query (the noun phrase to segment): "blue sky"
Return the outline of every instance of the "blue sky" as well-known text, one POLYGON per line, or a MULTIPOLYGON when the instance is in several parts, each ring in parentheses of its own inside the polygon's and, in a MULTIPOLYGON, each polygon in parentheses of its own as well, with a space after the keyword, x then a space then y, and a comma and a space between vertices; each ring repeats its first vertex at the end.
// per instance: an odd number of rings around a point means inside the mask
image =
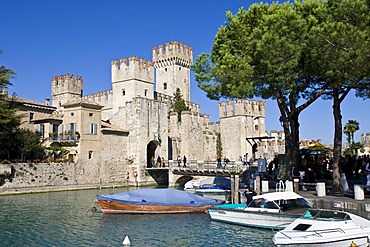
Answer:
MULTIPOLYGON (((15 71, 17 75, 8 91, 21 97, 40 102, 51 97, 51 77, 69 73, 82 76, 84 80, 84 95, 111 89, 110 78, 110 64, 112 60, 126 57, 135 56, 150 60, 152 47, 175 40, 193 47, 195 57, 201 53, 211 51, 214 38, 218 30, 226 21, 225 13, 229 10, 235 14, 240 7, 247 9, 250 4, 259 1, 225 0, 196 0, 178 1, 162 0, 156 1, 144 0, 138 1, 120 0, 0 0, 2 11, 0 18, 1 29, 0 38, 0 48, 3 52, 0 56, 0 64, 15 71)), ((319 100, 302 113, 300 119, 300 137, 308 139, 321 139, 326 144, 333 144, 333 115, 330 101, 319 100)), ((350 118, 360 122, 360 130, 355 136, 356 141, 360 141, 360 133, 369 132, 370 101, 357 98, 351 93, 342 104, 343 126, 350 118)), ((201 105, 201 112, 211 116, 211 122, 219 119, 217 102, 209 100, 197 86, 192 73, 191 84, 191 100, 201 105)), ((281 130, 276 102, 268 100, 267 105, 266 127, 268 132, 272 130, 281 130)))

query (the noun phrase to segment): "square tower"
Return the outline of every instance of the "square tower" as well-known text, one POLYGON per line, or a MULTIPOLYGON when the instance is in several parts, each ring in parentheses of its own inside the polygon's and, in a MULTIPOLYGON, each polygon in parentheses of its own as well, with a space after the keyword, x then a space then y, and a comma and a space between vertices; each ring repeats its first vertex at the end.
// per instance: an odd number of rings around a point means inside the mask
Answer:
POLYGON ((135 57, 130 57, 118 60, 112 61, 111 68, 112 81, 113 101, 113 114, 117 112, 120 107, 125 105, 127 102, 131 101, 136 97, 140 97, 150 99, 154 99, 154 72, 153 63, 149 61, 135 57))
POLYGON ((179 88, 186 102, 190 102, 190 67, 193 62, 193 49, 188 46, 176 41, 168 43, 152 48, 152 53, 154 66, 156 70, 156 92, 164 94, 173 97, 175 93, 177 88, 179 88))
POLYGON ((61 110, 63 105, 69 101, 80 99, 81 99, 82 95, 83 81, 82 76, 74 76, 70 74, 65 74, 67 75, 56 76, 52 78, 52 106, 56 107, 58 109, 56 110, 61 110))

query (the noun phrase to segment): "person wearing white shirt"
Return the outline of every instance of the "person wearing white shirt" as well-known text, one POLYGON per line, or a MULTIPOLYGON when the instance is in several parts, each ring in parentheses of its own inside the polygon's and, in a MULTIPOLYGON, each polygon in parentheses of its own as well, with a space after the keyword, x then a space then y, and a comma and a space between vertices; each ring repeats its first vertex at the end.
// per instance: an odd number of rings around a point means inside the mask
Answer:
POLYGON ((370 162, 367 162, 366 166, 365 167, 365 172, 367 179, 367 184, 365 185, 370 186, 370 162))

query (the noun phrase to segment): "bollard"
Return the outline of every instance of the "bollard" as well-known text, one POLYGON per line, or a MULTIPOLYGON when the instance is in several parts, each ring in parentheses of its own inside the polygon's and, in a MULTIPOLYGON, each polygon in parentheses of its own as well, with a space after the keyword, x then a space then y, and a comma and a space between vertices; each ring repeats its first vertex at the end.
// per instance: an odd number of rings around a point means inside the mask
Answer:
POLYGON ((299 179, 295 179, 293 180, 294 182, 294 186, 293 184, 294 190, 294 192, 297 193, 299 192, 299 179))
POLYGON ((364 194, 364 190, 362 186, 360 185, 354 185, 354 194, 355 200, 364 200, 365 198, 364 194))
POLYGON ((261 175, 257 175, 256 177, 255 184, 255 191, 257 195, 260 195, 261 193, 261 188, 260 181, 261 183, 260 176, 261 175))
POLYGON ((269 181, 263 180, 262 183, 262 192, 269 192, 269 181))
POLYGON ((320 197, 324 197, 326 196, 325 183, 317 183, 316 186, 317 196, 320 197))
POLYGON ((234 203, 240 203, 239 190, 239 175, 235 175, 234 188, 234 203))
POLYGON ((285 191, 293 192, 293 182, 288 180, 286 180, 285 185, 285 189, 286 187, 285 191))

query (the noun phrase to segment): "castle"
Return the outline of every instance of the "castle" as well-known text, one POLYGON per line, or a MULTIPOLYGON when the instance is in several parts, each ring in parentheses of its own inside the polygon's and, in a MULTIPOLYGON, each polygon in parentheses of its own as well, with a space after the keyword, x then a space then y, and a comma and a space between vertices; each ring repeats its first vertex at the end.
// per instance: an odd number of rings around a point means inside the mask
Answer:
MULTIPOLYGON (((152 48, 152 62, 136 57, 125 58, 111 62, 111 90, 83 96, 83 77, 68 74, 52 77, 52 99, 44 104, 27 102, 27 123, 34 126, 41 137, 45 146, 56 146, 68 149, 68 160, 75 164, 75 181, 81 183, 108 182, 119 177, 131 182, 135 180, 144 184, 154 181, 145 171, 151 164, 152 157, 163 157, 166 162, 174 160, 179 156, 186 156, 189 161, 217 161, 216 144, 219 133, 222 145, 222 155, 232 160, 239 160, 242 155, 252 156, 252 145, 246 141, 246 137, 259 137, 268 136, 265 128, 266 106, 264 101, 242 100, 227 101, 219 103, 219 121, 215 123, 209 121, 211 117, 200 112, 200 105, 191 102, 190 93, 190 68, 193 62, 193 50, 190 46, 174 41, 152 48), (169 114, 177 87, 179 88, 189 110, 181 112, 181 121, 178 120, 177 113, 169 114)), ((257 155, 266 157, 283 152, 281 144, 277 145, 279 141, 278 132, 273 142, 266 142, 257 155)))

